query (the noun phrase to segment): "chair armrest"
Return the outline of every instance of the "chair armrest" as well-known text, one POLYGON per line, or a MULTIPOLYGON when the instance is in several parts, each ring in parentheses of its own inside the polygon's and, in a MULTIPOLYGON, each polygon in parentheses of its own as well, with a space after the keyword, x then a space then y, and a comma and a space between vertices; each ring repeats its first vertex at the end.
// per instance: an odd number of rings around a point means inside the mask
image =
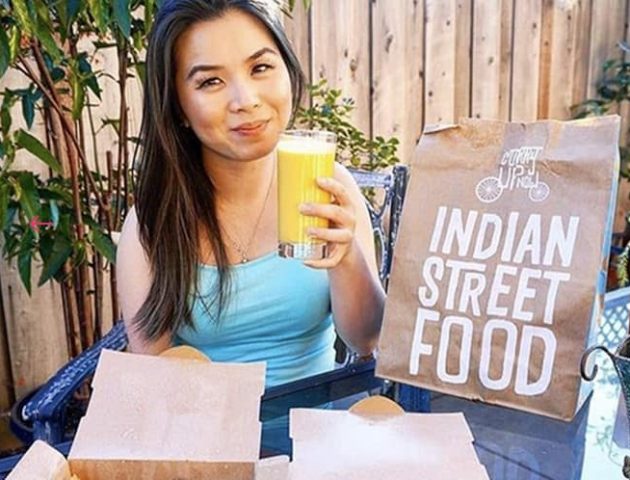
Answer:
POLYGON ((126 347, 128 342, 123 322, 120 321, 99 341, 66 364, 45 384, 44 384, 23 408, 21 414, 24 420, 32 422, 34 426, 38 422, 49 422, 53 419, 60 419, 64 408, 67 404, 71 396, 88 376, 94 373, 102 349, 122 350, 126 347))

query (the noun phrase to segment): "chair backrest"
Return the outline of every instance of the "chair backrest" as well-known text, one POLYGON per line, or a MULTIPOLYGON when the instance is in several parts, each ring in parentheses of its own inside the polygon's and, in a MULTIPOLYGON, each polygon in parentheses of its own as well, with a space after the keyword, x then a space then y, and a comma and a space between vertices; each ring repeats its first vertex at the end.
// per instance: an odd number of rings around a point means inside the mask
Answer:
MULTIPOLYGON (((366 203, 375 237, 377 258, 379 263, 379 276, 384 288, 387 289, 393 258, 393 253, 408 181, 408 168, 404 165, 396 165, 391 172, 386 173, 365 171, 356 169, 349 169, 359 187, 367 193, 371 190, 378 201, 370 200, 366 195, 366 203)), ((336 363, 343 365, 347 365, 351 363, 360 362, 373 358, 371 355, 364 358, 358 357, 356 353, 348 351, 346 346, 338 336, 335 343, 336 357, 336 363)))
POLYGON ((379 276, 384 287, 387 288, 393 257, 393 252, 396 241, 398 229, 408 181, 408 168, 404 165, 396 165, 390 173, 372 172, 354 169, 348 169, 361 189, 383 189, 383 195, 375 195, 382 200, 375 205, 366 198, 366 202, 371 220, 376 242, 377 254, 379 261, 379 276))
POLYGON ((630 319, 630 287, 626 287, 607 292, 604 297, 604 307, 596 344, 605 346, 612 351, 617 347, 628 334, 630 319))

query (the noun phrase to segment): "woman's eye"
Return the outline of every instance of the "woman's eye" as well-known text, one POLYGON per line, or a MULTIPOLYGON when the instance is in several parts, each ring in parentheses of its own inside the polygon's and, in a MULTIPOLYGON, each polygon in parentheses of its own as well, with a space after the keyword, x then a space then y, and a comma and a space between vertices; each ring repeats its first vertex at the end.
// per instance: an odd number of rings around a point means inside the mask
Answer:
POLYGON ((221 81, 218 77, 210 77, 212 78, 205 79, 199 82, 197 86, 198 89, 202 89, 208 87, 219 85, 221 81))
POLYGON ((262 73, 268 70, 270 70, 274 68, 272 65, 266 64, 259 64, 254 67, 253 70, 254 73, 262 73))

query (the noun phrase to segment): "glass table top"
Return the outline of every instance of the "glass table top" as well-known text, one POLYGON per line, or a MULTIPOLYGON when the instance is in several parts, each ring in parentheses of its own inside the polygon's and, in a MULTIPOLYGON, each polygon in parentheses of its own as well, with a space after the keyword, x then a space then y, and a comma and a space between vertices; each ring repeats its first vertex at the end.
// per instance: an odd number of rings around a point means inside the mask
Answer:
MULTIPOLYGON (((435 393, 431 394, 430 407, 432 412, 463 412, 475 437, 475 447, 480 460, 485 465, 491 480, 615 480, 624 478, 621 471, 625 454, 629 456, 628 425, 616 375, 610 362, 603 360, 598 362, 600 370, 594 384, 594 391, 572 422, 563 422, 532 414, 435 393)), ((288 411, 294 407, 345 409, 369 393, 377 393, 384 385, 383 381, 374 377, 374 362, 352 365, 338 370, 270 389, 264 395, 261 408, 263 431, 261 446, 261 457, 292 453, 288 425, 288 411)), ((0 460, 0 478, 4 478, 19 459, 15 456, 0 460)), ((71 442, 55 445, 62 453, 67 454, 71 442)))
MULTIPOLYGON (((622 468, 625 455, 630 455, 628 423, 618 381, 612 363, 602 358, 597 362, 600 367, 591 395, 571 422, 560 421, 537 415, 431 392, 430 408, 433 413, 463 412, 473 432, 477 454, 492 480, 610 480, 623 479, 622 468)), ((292 399, 304 407, 346 409, 379 382, 369 369, 358 384, 365 382, 361 393, 351 392, 357 385, 342 387, 343 382, 350 384, 349 378, 305 389, 292 399), (316 397, 322 395, 326 401, 318 403, 316 397)), ((291 454, 291 447, 288 432, 288 418, 285 414, 265 421, 263 425, 262 455, 291 454)), ((263 402, 263 419, 270 402, 263 402)))

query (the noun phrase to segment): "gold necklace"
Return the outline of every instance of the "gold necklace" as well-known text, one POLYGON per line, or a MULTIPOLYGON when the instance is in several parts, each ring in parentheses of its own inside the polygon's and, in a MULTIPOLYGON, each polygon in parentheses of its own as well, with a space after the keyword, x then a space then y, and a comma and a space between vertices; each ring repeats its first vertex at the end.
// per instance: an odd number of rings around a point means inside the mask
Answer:
POLYGON ((248 242, 243 249, 242 245, 224 228, 221 228, 228 238, 228 239, 241 258, 240 263, 244 264, 250 261, 248 253, 260 223, 268 201, 275 174, 276 165, 274 161, 274 168, 266 195, 260 212, 257 219, 253 230, 248 242))

